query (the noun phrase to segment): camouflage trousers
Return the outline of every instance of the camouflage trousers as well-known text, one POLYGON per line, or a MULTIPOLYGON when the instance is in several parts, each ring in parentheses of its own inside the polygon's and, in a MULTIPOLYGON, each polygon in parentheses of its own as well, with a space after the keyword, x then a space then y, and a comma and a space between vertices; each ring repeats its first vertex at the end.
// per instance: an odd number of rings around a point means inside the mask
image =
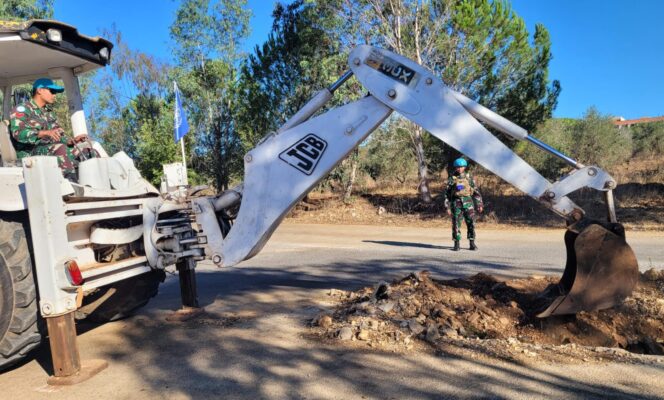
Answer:
POLYGON ((475 211, 473 199, 465 196, 460 198, 455 198, 452 202, 451 206, 452 220, 452 239, 456 241, 461 241, 461 229, 462 219, 465 220, 467 228, 467 237, 470 241, 475 239, 475 229, 474 225, 475 211))
POLYGON ((58 161, 58 165, 63 172, 63 175, 70 180, 76 180, 76 173, 79 163, 91 158, 98 158, 99 154, 92 147, 88 142, 83 142, 72 146, 62 143, 58 143, 38 146, 32 151, 31 155, 35 156, 40 155, 56 156, 58 161))

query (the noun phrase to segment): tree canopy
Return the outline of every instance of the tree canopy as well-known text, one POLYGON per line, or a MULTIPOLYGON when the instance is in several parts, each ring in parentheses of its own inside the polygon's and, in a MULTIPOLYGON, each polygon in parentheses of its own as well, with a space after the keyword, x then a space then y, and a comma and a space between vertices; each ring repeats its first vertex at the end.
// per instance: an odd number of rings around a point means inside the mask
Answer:
MULTIPOLYGON (((163 164, 180 160, 179 145, 173 142, 173 81, 178 83, 191 131, 184 139, 191 182, 211 184, 220 191, 242 180, 243 154, 277 129, 321 89, 329 85, 347 70, 347 55, 352 48, 365 42, 409 57, 435 73, 448 85, 508 118, 560 150, 585 162, 604 166, 621 162, 633 154, 653 155, 664 151, 663 124, 645 124, 619 129, 612 125, 610 118, 591 108, 581 120, 551 119, 562 85, 548 76, 552 57, 550 32, 540 23, 529 33, 522 18, 515 13, 507 0, 302 0, 274 3, 272 28, 265 42, 245 53, 243 44, 249 34, 251 13, 245 0, 180 0, 170 31, 173 59, 165 61, 130 47, 116 27, 110 27, 102 34, 115 43, 111 68, 82 78, 81 85, 86 97, 90 131, 112 153, 122 150, 129 154, 147 179, 159 183, 163 164)), ((416 175, 422 201, 431 198, 427 182, 460 154, 417 126, 394 114, 358 149, 345 160, 328 176, 325 187, 341 188, 345 199, 350 196, 357 178, 411 185, 416 175)), ((52 18, 54 0, 4 0, 0 5, 0 19, 52 18)), ((550 178, 560 173, 564 165, 534 149, 509 141, 505 142, 550 178)), ((350 102, 366 95, 366 90, 352 78, 334 96, 328 107, 350 102)))
POLYGON ((0 3, 0 20, 17 20, 40 19, 47 19, 53 17, 53 6, 54 0, 2 0, 0 3))
MULTIPOLYGON (((93 126, 108 148, 126 150, 137 162, 143 172, 154 181, 159 178, 161 164, 179 159, 177 146, 172 142, 172 120, 173 102, 172 81, 178 81, 192 132, 185 137, 188 159, 199 181, 212 183, 219 190, 242 180, 243 154, 284 123, 320 89, 330 84, 347 69, 347 53, 356 45, 367 43, 401 53, 434 72, 450 87, 474 99, 584 162, 618 162, 634 151, 644 152, 660 145, 658 127, 620 131, 608 123, 608 118, 591 109, 581 121, 551 120, 561 88, 560 82, 550 79, 551 37, 542 24, 529 33, 523 20, 511 8, 508 1, 472 0, 303 0, 274 4, 272 29, 266 41, 246 54, 240 50, 249 33, 250 12, 245 0, 181 0, 172 25, 173 61, 169 64, 128 48, 117 33, 112 75, 99 74, 90 86, 110 84, 113 89, 96 95, 93 126), (621 151, 608 144, 620 143, 621 151), (652 145, 641 145, 652 137, 652 145)), ((357 176, 408 183, 405 177, 417 172, 421 194, 431 174, 443 170, 458 153, 420 129, 395 115, 330 175, 348 192, 357 176)), ((335 96, 329 106, 354 101, 366 92, 353 78, 335 96)), ((554 161, 543 161, 519 145, 515 148, 530 162, 552 174, 562 167, 554 161)), ((37 7, 51 2, 22 2, 37 7)))

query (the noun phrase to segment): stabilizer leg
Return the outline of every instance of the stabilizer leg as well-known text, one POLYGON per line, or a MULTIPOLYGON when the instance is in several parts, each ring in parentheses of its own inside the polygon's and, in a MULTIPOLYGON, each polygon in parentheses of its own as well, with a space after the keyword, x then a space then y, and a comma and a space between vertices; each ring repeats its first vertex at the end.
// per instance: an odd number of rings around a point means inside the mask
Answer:
POLYGON ((178 271, 182 304, 182 308, 168 316, 166 319, 173 322, 183 322, 201 315, 206 310, 199 306, 195 269, 195 261, 189 258, 181 259, 175 264, 178 271))
POLYGON ((187 308, 199 308, 197 288, 196 281, 195 270, 196 269, 189 265, 194 261, 189 259, 179 260, 176 266, 179 276, 181 296, 183 307, 187 308))
POLYGON ((59 316, 46 318, 53 366, 54 376, 49 378, 47 382, 51 385, 73 385, 84 381, 92 377, 107 367, 108 363, 104 360, 87 360, 81 363, 77 342, 74 313, 72 312, 59 316))

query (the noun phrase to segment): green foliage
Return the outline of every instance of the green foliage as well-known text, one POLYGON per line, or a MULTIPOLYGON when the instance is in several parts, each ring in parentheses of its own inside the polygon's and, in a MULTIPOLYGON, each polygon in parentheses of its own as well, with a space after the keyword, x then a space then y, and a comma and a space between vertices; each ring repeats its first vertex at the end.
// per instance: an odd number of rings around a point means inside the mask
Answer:
POLYGON ((131 49, 123 38, 121 32, 113 25, 110 30, 104 30, 104 36, 112 38, 114 44, 113 53, 113 61, 111 64, 111 69, 117 79, 121 81, 120 83, 131 87, 131 90, 121 94, 127 97, 132 97, 136 94, 162 96, 166 93, 166 89, 170 87, 170 83, 169 76, 171 67, 153 56, 143 52, 131 49))
POLYGON ((325 30, 325 17, 313 3, 299 0, 286 6, 280 3, 276 3, 273 15, 274 21, 272 31, 264 44, 255 48, 242 67, 241 84, 243 109, 240 115, 241 134, 246 147, 251 148, 269 132, 274 131, 293 115, 319 90, 342 68, 337 46, 338 42, 325 30))
POLYGON ((134 123, 131 112, 125 103, 121 91, 116 84, 116 77, 105 71, 97 75, 88 88, 86 97, 89 129, 92 136, 101 142, 108 153, 113 154, 120 151, 124 151, 132 158, 136 159, 136 141, 135 132, 132 127, 134 123))
MULTIPOLYGON (((298 0, 286 5, 277 3, 273 12, 273 27, 267 41, 261 46, 257 46, 243 65, 241 77, 242 106, 238 121, 244 146, 249 149, 256 145, 266 134, 275 131, 321 89, 333 82, 347 69, 346 58, 341 49, 341 42, 333 13, 311 1, 298 0)), ((349 196, 360 161, 359 152, 353 152, 349 158, 341 162, 325 180, 337 181, 344 187, 343 192, 349 196)), ((330 104, 336 105, 357 99, 362 93, 360 85, 351 81, 336 92, 330 104)), ((321 186, 337 187, 330 182, 322 182, 321 186)))
MULTIPOLYGON (((584 164, 591 165, 596 165, 609 170, 614 166, 629 159, 632 154, 632 142, 630 132, 624 129, 618 129, 612 122, 611 117, 600 115, 595 108, 590 108, 582 119, 578 120, 564 119, 552 119, 539 126, 534 134, 535 137, 584 164)), ((551 155, 521 141, 515 150, 538 171, 548 178, 553 179, 559 178, 562 172, 569 168, 565 163, 551 155)))
POLYGON ((170 66, 148 54, 130 49, 114 26, 103 34, 115 43, 113 60, 110 71, 101 72, 87 83, 88 105, 91 133, 102 141, 109 154, 123 150, 134 159, 143 176, 158 185, 162 172, 162 164, 180 160, 179 144, 173 142, 173 102, 172 81, 176 80, 181 88, 184 105, 191 131, 184 139, 188 160, 194 168, 189 168, 191 183, 212 182, 220 189, 227 187, 233 174, 238 175, 242 165, 241 150, 235 123, 238 104, 237 87, 238 75, 236 66, 242 57, 237 51, 238 44, 248 34, 248 20, 250 12, 245 9, 246 0, 185 0, 181 4, 170 32, 175 44, 176 66, 170 66))
POLYGON ((15 20, 17 21, 33 19, 48 19, 53 17, 53 6, 54 0, 2 0, 0 3, 0 20, 15 20))
POLYGON ((550 35, 542 24, 536 25, 531 44, 524 20, 514 13, 507 1, 463 0, 451 6, 450 24, 448 29, 449 35, 441 48, 442 62, 436 64, 435 69, 441 71, 443 80, 449 85, 463 92, 487 107, 491 108, 528 130, 532 129, 539 123, 550 117, 555 106, 560 89, 560 83, 554 80, 549 87, 548 74, 548 65, 552 57, 550 49, 550 35))
POLYGON ((503 94, 497 96, 496 103, 496 110, 502 115, 529 131, 533 129, 540 123, 550 118, 557 104, 557 100, 561 90, 560 82, 555 80, 548 87, 548 65, 552 57, 550 50, 550 38, 548 32, 542 25, 538 24, 535 31, 533 47, 528 58, 522 66, 522 75, 516 79, 516 84, 503 94))
POLYGON ((632 153, 632 142, 630 133, 628 131, 619 129, 613 124, 610 116, 601 115, 595 108, 590 108, 585 114, 583 119, 576 123, 572 132, 572 149, 571 154, 586 164, 592 164, 607 168, 625 161, 631 157, 632 153))
POLYGON ((173 104, 165 104, 160 98, 139 96, 129 105, 137 122, 135 134, 136 142, 136 152, 138 156, 135 160, 136 165, 142 173, 143 177, 158 186, 163 174, 163 164, 181 161, 179 145, 173 141, 173 104))
POLYGON ((188 122, 195 135, 195 143, 192 160, 195 169, 207 178, 211 179, 219 190, 227 189, 233 178, 237 178, 241 173, 242 163, 242 148, 236 121, 240 106, 238 64, 244 57, 238 50, 239 45, 249 33, 249 18, 251 13, 246 8, 246 0, 220 0, 212 2, 208 0, 184 0, 177 11, 175 21, 171 27, 171 36, 175 43, 175 54, 178 60, 178 66, 173 73, 173 78, 178 82, 183 94, 184 105, 188 113, 188 122))
POLYGON ((196 170, 213 183, 219 191, 228 188, 232 180, 238 178, 242 169, 242 146, 239 137, 235 120, 239 108, 236 70, 228 64, 220 60, 210 60, 205 63, 205 68, 195 68, 187 72, 179 71, 178 80, 188 112, 189 127, 194 131, 196 143, 192 155, 192 164, 196 170))
MULTIPOLYGON (((571 156, 571 151, 573 146, 572 139, 572 132, 578 121, 570 119, 549 119, 539 126, 533 134, 533 136, 546 143, 552 147, 563 153, 571 156)), ((522 141, 517 143, 514 149, 524 160, 530 164, 539 172, 544 176, 550 179, 557 179, 567 167, 566 163, 526 142, 522 141)))
MULTIPOLYGON (((560 91, 560 82, 548 82, 548 65, 552 57, 550 50, 550 37, 543 25, 537 24, 531 44, 523 19, 516 15, 506 1, 466 0, 458 3, 453 9, 450 40, 453 44, 441 65, 443 81, 529 131, 551 117, 560 91)), ((436 166, 445 165, 458 156, 458 152, 439 142, 429 152, 442 154, 445 160, 436 166)), ((513 142, 507 141, 507 145, 511 146, 513 142)))
MULTIPOLYGON (((243 152, 254 146, 268 133, 277 129, 319 90, 332 82, 347 69, 346 58, 348 50, 356 45, 366 43, 388 48, 413 59, 435 72, 450 86, 500 113, 529 130, 539 126, 538 135, 583 162, 621 160, 629 147, 629 136, 607 125, 604 117, 591 112, 580 122, 554 120, 547 122, 556 104, 561 84, 549 80, 548 65, 552 58, 549 33, 539 24, 531 36, 522 19, 512 11, 507 1, 473 0, 329 0, 299 0, 274 6, 272 31, 267 41, 246 57, 238 49, 248 34, 250 13, 246 8, 246 0, 182 0, 171 28, 176 65, 169 66, 143 53, 131 51, 116 32, 112 75, 98 75, 90 89, 93 99, 91 128, 110 150, 126 150, 146 176, 155 182, 161 173, 161 164, 179 159, 178 147, 172 140, 172 105, 171 80, 178 81, 192 133, 186 136, 188 159, 201 178, 223 189, 242 176, 243 152), (623 149, 612 148, 611 142, 620 143, 623 149)), ((358 168, 378 180, 402 182, 417 170, 417 148, 413 126, 392 117, 359 151, 333 171, 331 176, 345 186, 358 168)), ((420 135, 428 165, 434 172, 442 169, 459 154, 426 132, 420 135)), ((335 96, 330 105, 349 102, 364 94, 362 87, 351 79, 335 96)), ((564 166, 531 147, 526 156, 554 176, 564 166)), ((654 143, 662 143, 657 134, 634 132, 636 151, 644 151, 654 143)))
MULTIPOLYGON (((530 130, 551 116, 560 91, 560 85, 557 81, 549 82, 548 67, 551 57, 549 32, 541 25, 537 25, 531 41, 523 19, 514 13, 507 1, 471 0, 400 0, 387 2, 380 0, 337 0, 320 2, 321 6, 335 9, 343 32, 341 36, 346 43, 369 43, 393 50, 414 60, 438 74, 446 84, 530 130)), ((422 135, 426 157, 432 170, 439 170, 459 153, 427 135, 422 135)), ((415 139, 415 128, 409 130, 415 139)))
POLYGON ((248 22, 252 12, 246 8, 246 0, 187 0, 183 0, 176 13, 175 20, 170 29, 171 37, 176 43, 174 54, 178 60, 178 65, 187 69, 204 64, 207 59, 218 58, 233 63, 243 57, 237 48, 242 40, 249 35, 250 31, 248 22))
POLYGON ((144 178, 158 186, 163 172, 162 165, 180 160, 179 145, 173 141, 173 105, 172 98, 167 101, 153 94, 139 94, 128 103, 117 108, 118 115, 107 115, 95 122, 98 134, 106 150, 111 154, 124 150, 133 160, 144 178))
POLYGON ((173 97, 166 90, 169 86, 168 75, 171 68, 148 54, 130 49, 118 31, 113 27, 103 34, 115 43, 113 61, 110 70, 103 71, 95 76, 82 79, 83 89, 88 99, 89 127, 92 134, 101 141, 109 155, 123 150, 133 159, 142 176, 157 186, 163 173, 162 164, 178 161, 180 157, 179 146, 173 142, 173 97))
POLYGON ((664 121, 660 121, 658 122, 642 123, 634 125, 628 128, 622 128, 629 130, 632 136, 634 147, 634 153, 647 156, 660 155, 664 154, 664 121))
MULTIPOLYGON (((386 2, 379 0, 356 0, 308 1, 300 0, 287 5, 277 4, 275 8, 273 30, 265 45, 256 48, 243 65, 241 83, 243 102, 239 122, 243 143, 247 148, 253 146, 266 134, 275 130, 313 95, 313 91, 326 85, 345 69, 345 53, 357 44, 368 43, 388 48, 413 59, 436 72, 451 86, 484 103, 529 129, 551 116, 560 88, 558 82, 548 83, 548 64, 551 58, 549 34, 543 26, 537 26, 531 42, 523 20, 514 14, 506 2, 482 0, 440 0, 434 1, 402 0, 386 2)), ((382 131, 382 136, 395 135, 395 143, 408 143, 414 150, 387 155, 395 145, 383 146, 384 139, 369 142, 367 150, 357 160, 374 177, 401 179, 417 168, 418 152, 425 151, 419 158, 430 160, 434 170, 442 169, 449 159, 458 156, 457 152, 413 126, 400 123, 390 125, 382 131), (403 164, 408 158, 416 166, 408 168, 403 164), (404 142, 402 134, 410 135, 410 140, 404 142)), ((352 83, 343 88, 347 91, 336 98, 347 102, 362 92, 360 84, 352 83)), ((332 179, 346 180, 347 169, 354 170, 355 164, 344 161, 331 175, 332 179)), ((428 173, 425 167, 419 175, 428 173)))
POLYGON ((395 120, 376 131, 371 137, 366 146, 364 152, 365 156, 362 162, 362 168, 370 177, 379 182, 389 183, 396 181, 402 185, 406 182, 407 178, 416 174, 416 163, 410 136, 407 130, 407 126, 403 121, 395 120))

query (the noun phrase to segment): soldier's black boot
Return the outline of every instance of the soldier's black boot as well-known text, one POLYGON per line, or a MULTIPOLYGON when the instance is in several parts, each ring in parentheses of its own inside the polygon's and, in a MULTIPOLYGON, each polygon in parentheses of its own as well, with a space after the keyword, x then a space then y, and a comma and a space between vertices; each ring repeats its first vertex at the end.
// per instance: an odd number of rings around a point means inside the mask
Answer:
POLYGON ((470 245, 469 249, 474 251, 475 250, 479 249, 478 248, 476 245, 474 240, 470 240, 470 245))
POLYGON ((460 249, 460 242, 456 240, 455 239, 454 244, 453 251, 459 251, 460 249))

